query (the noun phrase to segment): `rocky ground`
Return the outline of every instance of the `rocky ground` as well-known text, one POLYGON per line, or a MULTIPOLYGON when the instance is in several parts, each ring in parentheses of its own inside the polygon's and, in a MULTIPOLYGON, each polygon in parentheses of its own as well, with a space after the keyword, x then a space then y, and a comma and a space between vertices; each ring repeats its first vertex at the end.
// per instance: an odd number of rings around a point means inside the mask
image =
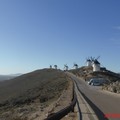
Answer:
MULTIPOLYGON (((65 77, 62 73, 62 79, 57 80, 60 82, 55 83, 56 79, 54 82, 54 84, 49 83, 49 87, 46 84, 46 88, 51 88, 49 90, 53 89, 50 86, 55 84, 57 86, 53 88, 55 88, 57 92, 58 96, 45 100, 43 95, 42 97, 40 96, 37 97, 32 101, 21 104, 16 104, 14 105, 9 103, 9 106, 5 105, 0 107, 0 120, 43 120, 48 117, 48 115, 55 113, 62 109, 66 107, 70 104, 73 97, 73 84, 69 77, 68 79, 66 76, 67 82, 68 80, 67 84, 63 82, 63 78, 65 77), (64 88, 61 93, 61 89, 56 89, 59 88, 64 88)), ((62 120, 75 120, 76 114, 74 113, 69 113, 69 114, 65 116, 62 120)), ((43 93, 40 93, 44 95, 43 92, 44 91, 40 91, 43 93)), ((49 94, 52 94, 50 91, 49 94)), ((47 91, 46 91, 47 93, 49 92, 47 91)), ((55 91, 53 92, 56 93, 55 91)), ((55 95, 57 94, 53 94, 55 95)))
MULTIPOLYGON (((68 78, 70 82, 69 81, 69 85, 67 89, 65 89, 60 97, 53 105, 48 112, 47 116, 51 114, 55 113, 66 107, 70 105, 73 97, 73 83, 70 78, 68 78)), ((78 115, 74 112, 71 112, 69 113, 64 117, 60 120, 76 120, 77 116, 78 115)))
POLYGON ((103 90, 106 90, 111 92, 118 93, 120 94, 120 82, 118 81, 114 82, 113 82, 108 85, 107 84, 102 87, 103 90))
POLYGON ((42 70, 38 70, 24 75, 9 81, 3 82, 0 83, 0 120, 42 120, 47 117, 47 115, 51 112, 55 112, 64 107, 68 104, 67 103, 69 104, 72 98, 72 92, 71 93, 70 89, 72 90, 72 83, 67 78, 64 72, 63 72, 59 70, 48 69, 44 69, 42 70))
POLYGON ((120 75, 114 72, 107 70, 103 70, 95 72, 93 72, 93 68, 91 67, 84 66, 76 70, 74 69, 75 70, 70 70, 70 72, 71 72, 77 76, 81 77, 84 81, 85 80, 89 81, 90 79, 95 77, 96 78, 103 78, 107 80, 109 80, 110 84, 106 84, 101 88, 104 90, 105 90, 116 93, 120 93, 120 75))

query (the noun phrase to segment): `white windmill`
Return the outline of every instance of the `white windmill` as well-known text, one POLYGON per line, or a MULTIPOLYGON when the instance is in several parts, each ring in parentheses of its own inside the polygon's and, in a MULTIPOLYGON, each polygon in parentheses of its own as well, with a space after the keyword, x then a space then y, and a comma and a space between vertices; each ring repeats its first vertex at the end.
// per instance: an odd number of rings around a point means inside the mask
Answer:
POLYGON ((87 66, 92 66, 92 60, 89 58, 87 58, 86 61, 87 66))
POLYGON ((57 69, 57 65, 54 65, 54 68, 57 69))
POLYGON ((78 64, 74 63, 73 67, 76 69, 78 69, 78 64))
POLYGON ((68 67, 69 68, 67 64, 65 64, 64 67, 65 71, 68 71, 68 67))
POLYGON ((97 60, 101 57, 99 55, 96 59, 92 59, 93 62, 92 63, 93 71, 95 72, 96 71, 100 71, 100 62, 97 60))

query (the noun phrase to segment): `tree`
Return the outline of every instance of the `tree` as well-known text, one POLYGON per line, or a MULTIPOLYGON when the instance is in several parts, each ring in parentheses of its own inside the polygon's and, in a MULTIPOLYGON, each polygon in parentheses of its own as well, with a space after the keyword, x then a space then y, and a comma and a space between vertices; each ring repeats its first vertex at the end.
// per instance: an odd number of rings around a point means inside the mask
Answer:
POLYGON ((50 69, 52 69, 52 65, 50 65, 50 69))

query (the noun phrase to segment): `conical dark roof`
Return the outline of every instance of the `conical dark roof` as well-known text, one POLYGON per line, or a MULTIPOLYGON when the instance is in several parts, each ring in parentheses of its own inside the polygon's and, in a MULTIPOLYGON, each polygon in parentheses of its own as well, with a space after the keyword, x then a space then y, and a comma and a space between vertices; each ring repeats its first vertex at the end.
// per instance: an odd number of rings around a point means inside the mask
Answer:
POLYGON ((91 62, 91 60, 89 59, 86 60, 89 62, 91 62))
POLYGON ((99 61, 95 59, 94 62, 94 64, 101 64, 98 62, 99 61))

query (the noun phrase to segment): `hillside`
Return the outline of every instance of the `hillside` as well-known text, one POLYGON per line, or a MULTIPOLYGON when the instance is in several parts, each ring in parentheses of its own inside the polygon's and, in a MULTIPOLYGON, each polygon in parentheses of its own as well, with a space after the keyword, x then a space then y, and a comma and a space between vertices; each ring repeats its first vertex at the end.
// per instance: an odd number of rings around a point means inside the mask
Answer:
POLYGON ((18 76, 14 75, 0 75, 0 81, 13 79, 14 78, 18 76))
POLYGON ((47 106, 47 102, 49 103, 57 99, 61 95, 62 91, 68 87, 68 82, 66 78, 66 76, 63 72, 59 70, 49 69, 44 69, 40 70, 37 70, 30 73, 26 74, 23 75, 8 81, 6 81, 0 82, 0 116, 1 120, 4 115, 1 114, 5 112, 5 111, 9 111, 15 107, 17 107, 30 104, 35 102, 36 100, 40 102, 39 103, 43 104, 44 102, 47 106))
POLYGON ((74 69, 69 71, 73 73, 78 76, 79 76, 85 80, 90 80, 90 78, 97 77, 103 77, 111 81, 112 82, 120 81, 120 75, 114 72, 110 71, 106 69, 107 70, 96 71, 98 72, 93 72, 93 68, 91 67, 84 66, 80 68, 76 69, 78 70, 74 69))
POLYGON ((90 67, 84 66, 76 70, 74 69, 75 70, 71 70, 69 71, 83 79, 84 80, 88 81, 92 78, 99 78, 101 77, 106 79, 109 80, 109 84, 104 84, 102 87, 103 90, 106 90, 111 92, 118 93, 120 94, 120 74, 116 73, 106 69, 102 69, 99 71, 93 72, 92 67, 90 67))

